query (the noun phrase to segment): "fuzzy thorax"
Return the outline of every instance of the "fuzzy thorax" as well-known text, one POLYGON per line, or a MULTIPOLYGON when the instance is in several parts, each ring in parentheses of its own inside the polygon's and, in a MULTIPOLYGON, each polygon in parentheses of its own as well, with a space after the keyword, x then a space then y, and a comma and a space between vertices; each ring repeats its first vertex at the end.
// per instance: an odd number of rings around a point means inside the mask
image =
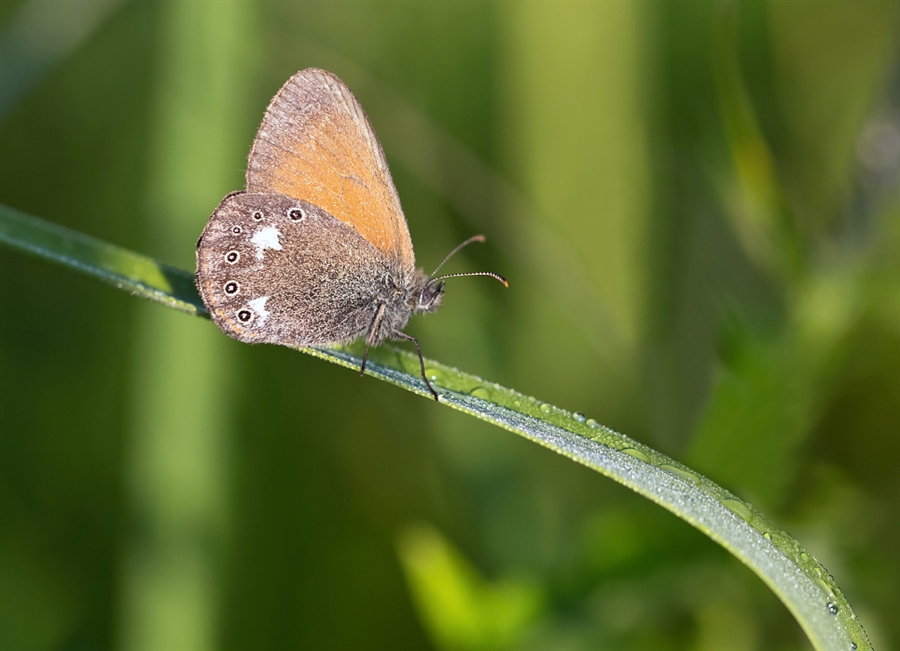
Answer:
POLYGON ((371 338, 371 343, 376 346, 392 336, 395 332, 402 331, 411 316, 415 314, 435 312, 440 306, 444 290, 444 284, 441 280, 433 284, 422 270, 416 270, 412 278, 406 278, 397 283, 387 291, 383 303, 383 311, 379 324, 375 324, 377 330, 371 338))

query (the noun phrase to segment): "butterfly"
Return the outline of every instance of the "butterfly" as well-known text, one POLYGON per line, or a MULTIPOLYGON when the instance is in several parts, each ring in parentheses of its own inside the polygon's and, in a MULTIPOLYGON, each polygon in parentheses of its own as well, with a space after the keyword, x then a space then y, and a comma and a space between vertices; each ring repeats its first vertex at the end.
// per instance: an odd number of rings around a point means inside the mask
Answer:
POLYGON ((436 276, 437 271, 460 249, 485 237, 477 235, 457 246, 429 276, 417 268, 408 226, 380 143, 358 100, 335 74, 310 67, 293 75, 270 102, 250 151, 246 173, 246 189, 227 195, 213 212, 197 244, 196 286, 213 321, 226 334, 245 343, 272 343, 294 347, 344 344, 365 336, 366 346, 359 374, 364 375, 369 349, 389 339, 413 341, 418 353, 423 381, 436 401, 439 396, 427 378, 419 341, 402 331, 413 314, 434 312, 441 305, 446 278, 475 275, 491 276, 508 286, 507 281, 497 273, 481 272, 436 276))

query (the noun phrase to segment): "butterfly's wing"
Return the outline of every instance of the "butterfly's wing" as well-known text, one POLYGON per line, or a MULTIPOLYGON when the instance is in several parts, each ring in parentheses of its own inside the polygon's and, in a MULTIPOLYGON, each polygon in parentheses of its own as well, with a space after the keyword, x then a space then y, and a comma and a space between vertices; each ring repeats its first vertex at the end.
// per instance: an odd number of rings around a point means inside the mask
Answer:
POLYGON ((272 343, 292 346, 319 345, 348 342, 367 332, 385 292, 385 279, 396 275, 395 262, 372 246, 353 228, 313 205, 279 194, 260 194, 237 192, 226 197, 212 215, 197 245, 197 286, 213 320, 227 335, 248 343, 272 343))
POLYGON ((279 193, 319 206, 339 220, 355 228, 363 238, 381 251, 393 257, 402 269, 413 270, 415 261, 409 231, 382 148, 362 107, 346 85, 337 77, 327 71, 311 68, 299 72, 289 79, 270 103, 256 137, 249 158, 246 179, 248 193, 279 193))

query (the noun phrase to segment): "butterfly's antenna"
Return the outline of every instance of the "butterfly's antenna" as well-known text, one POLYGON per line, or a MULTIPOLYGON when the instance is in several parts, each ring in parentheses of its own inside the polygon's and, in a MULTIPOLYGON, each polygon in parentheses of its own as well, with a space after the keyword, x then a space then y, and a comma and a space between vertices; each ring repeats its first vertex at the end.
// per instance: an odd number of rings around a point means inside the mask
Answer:
POLYGON ((435 275, 446 262, 463 248, 474 242, 482 242, 486 241, 484 235, 475 235, 466 240, 453 249, 437 267, 432 273, 429 278, 429 285, 433 279, 435 275))
POLYGON ((508 281, 501 275, 491 272, 469 272, 467 273, 459 273, 440 276, 431 278, 428 282, 426 286, 431 284, 448 278, 472 276, 488 276, 496 279, 508 287, 508 281))
POLYGON ((505 278, 498 274, 491 272, 477 272, 461 273, 438 276, 435 275, 451 257, 465 247, 474 242, 484 242, 486 238, 482 235, 476 235, 466 240, 453 249, 438 266, 434 270, 423 288, 423 290, 433 284, 448 278, 470 276, 489 276, 494 278, 501 282, 508 288, 508 283, 505 278))

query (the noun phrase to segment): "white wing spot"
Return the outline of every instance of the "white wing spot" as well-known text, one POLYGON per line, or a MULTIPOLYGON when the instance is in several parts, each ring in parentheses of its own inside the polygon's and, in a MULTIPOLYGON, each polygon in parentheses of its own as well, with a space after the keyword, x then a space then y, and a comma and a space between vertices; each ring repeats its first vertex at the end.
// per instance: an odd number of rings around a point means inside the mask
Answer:
POLYGON ((266 303, 270 298, 268 295, 260 298, 250 301, 248 305, 255 312, 259 318, 259 325, 264 324, 270 313, 265 308, 266 303))
POLYGON ((262 260, 266 249, 282 250, 282 247, 279 241, 280 232, 275 226, 268 226, 256 231, 250 240, 256 247, 256 258, 262 260))

